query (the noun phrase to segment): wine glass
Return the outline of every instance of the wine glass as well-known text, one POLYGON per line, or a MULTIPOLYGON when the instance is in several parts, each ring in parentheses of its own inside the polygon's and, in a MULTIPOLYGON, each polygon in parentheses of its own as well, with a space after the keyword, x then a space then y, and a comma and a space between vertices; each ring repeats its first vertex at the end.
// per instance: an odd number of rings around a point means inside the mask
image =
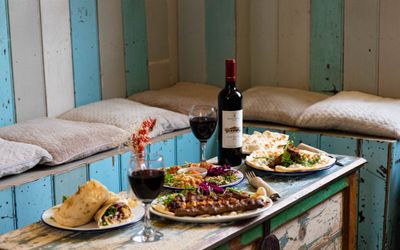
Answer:
POLYGON ((132 238, 133 241, 138 242, 151 242, 160 240, 163 236, 162 233, 153 229, 150 223, 150 214, 149 209, 153 200, 159 195, 164 183, 164 160, 162 156, 157 154, 149 154, 141 153, 139 154, 134 154, 131 158, 128 170, 128 179, 132 190, 138 199, 140 199, 145 205, 144 227, 136 234, 132 238))
POLYGON ((207 141, 212 135, 215 130, 217 122, 217 112, 216 108, 210 105, 193 105, 189 114, 190 124, 192 131, 196 138, 200 141, 201 151, 201 162, 206 161, 205 153, 205 149, 207 141))

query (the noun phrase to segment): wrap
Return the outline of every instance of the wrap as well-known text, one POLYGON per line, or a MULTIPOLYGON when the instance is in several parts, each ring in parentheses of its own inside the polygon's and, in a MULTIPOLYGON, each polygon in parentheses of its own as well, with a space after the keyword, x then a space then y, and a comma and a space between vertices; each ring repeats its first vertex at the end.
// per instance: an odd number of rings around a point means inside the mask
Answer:
POLYGON ((133 214, 129 205, 129 201, 118 196, 113 194, 103 205, 97 212, 94 217, 99 227, 109 226, 110 225, 119 224, 131 218, 133 214))
POLYGON ((77 192, 73 195, 66 199, 61 206, 56 209, 53 216, 56 222, 62 225, 71 227, 75 227, 80 226, 86 224, 92 220, 94 215, 99 209, 107 200, 111 196, 107 188, 96 180, 91 180, 80 186, 77 192))

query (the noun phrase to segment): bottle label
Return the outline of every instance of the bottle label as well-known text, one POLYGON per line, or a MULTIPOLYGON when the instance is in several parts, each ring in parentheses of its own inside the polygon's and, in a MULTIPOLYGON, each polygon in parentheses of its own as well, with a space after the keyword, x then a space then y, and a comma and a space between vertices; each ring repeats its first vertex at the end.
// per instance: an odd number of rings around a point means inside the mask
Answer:
POLYGON ((239 110, 235 111, 222 111, 222 147, 225 148, 237 148, 242 147, 242 138, 243 116, 243 112, 242 110, 239 110))

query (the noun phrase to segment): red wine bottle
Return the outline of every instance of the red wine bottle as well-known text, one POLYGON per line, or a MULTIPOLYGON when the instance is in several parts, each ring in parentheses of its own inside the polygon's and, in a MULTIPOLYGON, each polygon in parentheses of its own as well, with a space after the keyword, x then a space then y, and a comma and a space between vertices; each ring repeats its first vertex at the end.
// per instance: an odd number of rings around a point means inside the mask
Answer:
POLYGON ((242 95, 236 87, 236 63, 235 59, 229 59, 225 61, 226 73, 226 81, 225 88, 221 90, 218 96, 218 113, 219 117, 218 130, 218 161, 220 165, 228 164, 233 166, 240 165, 242 162, 241 152, 242 142, 243 118, 242 99, 242 95))

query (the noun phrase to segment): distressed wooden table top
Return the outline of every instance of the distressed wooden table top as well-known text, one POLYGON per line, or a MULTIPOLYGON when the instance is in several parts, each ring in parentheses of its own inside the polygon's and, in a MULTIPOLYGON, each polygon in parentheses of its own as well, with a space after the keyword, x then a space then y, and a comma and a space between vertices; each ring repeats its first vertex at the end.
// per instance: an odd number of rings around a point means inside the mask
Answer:
MULTIPOLYGON (((34 248, 49 249, 128 249, 134 248, 137 249, 205 249, 217 246, 235 237, 253 226, 271 218, 275 215, 331 183, 351 173, 365 163, 365 159, 353 157, 346 157, 344 162, 345 166, 335 166, 325 171, 310 175, 295 177, 282 177, 267 175, 259 171, 255 171, 257 175, 264 179, 276 190, 280 193, 281 197, 271 208, 261 215, 253 219, 227 223, 209 224, 199 224, 179 223, 152 216, 152 224, 164 234, 164 239, 154 243, 135 243, 130 240, 133 234, 141 228, 141 223, 115 230, 106 231, 99 233, 81 233, 59 230, 47 226, 41 222, 36 223, 0 236, 0 249, 30 249, 34 248)), ((245 190, 255 191, 245 179, 238 187, 245 190)), ((241 166, 239 170, 246 171, 247 166, 241 166)))

